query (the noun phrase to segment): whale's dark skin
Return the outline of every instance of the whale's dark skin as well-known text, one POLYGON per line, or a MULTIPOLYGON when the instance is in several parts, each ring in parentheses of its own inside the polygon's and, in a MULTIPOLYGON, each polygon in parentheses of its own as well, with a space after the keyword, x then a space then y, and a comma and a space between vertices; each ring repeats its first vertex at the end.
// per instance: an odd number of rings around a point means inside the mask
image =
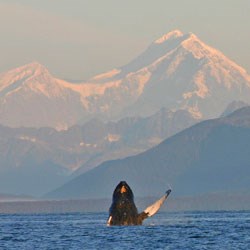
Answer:
POLYGON ((111 206, 109 210, 109 218, 107 224, 108 226, 117 225, 142 225, 143 220, 151 216, 157 212, 161 206, 168 196, 171 191, 172 190, 168 190, 166 195, 145 210, 139 214, 134 201, 134 196, 132 191, 128 184, 124 181, 121 181, 115 189, 113 193, 113 197, 111 206))

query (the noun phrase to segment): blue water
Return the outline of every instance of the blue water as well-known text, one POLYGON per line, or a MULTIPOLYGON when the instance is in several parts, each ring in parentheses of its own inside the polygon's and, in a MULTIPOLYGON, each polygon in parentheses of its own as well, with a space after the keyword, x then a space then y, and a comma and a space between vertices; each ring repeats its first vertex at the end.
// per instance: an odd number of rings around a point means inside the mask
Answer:
POLYGON ((181 249, 185 250, 190 249, 237 249, 250 249, 250 212, 189 212, 183 213, 179 212, 177 213, 158 213, 154 217, 144 221, 144 226, 112 227, 106 227, 107 213, 85 213, 63 214, 46 214, 24 215, 20 214, 12 215, 0 215, 0 249, 88 249, 181 249))

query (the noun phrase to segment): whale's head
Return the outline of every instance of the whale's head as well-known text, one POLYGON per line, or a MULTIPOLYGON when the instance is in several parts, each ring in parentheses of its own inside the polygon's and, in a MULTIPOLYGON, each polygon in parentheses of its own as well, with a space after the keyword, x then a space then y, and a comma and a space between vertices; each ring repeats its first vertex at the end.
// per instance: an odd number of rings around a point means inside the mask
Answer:
POLYGON ((132 191, 128 184, 124 181, 121 181, 116 187, 113 193, 113 199, 112 204, 109 211, 110 216, 108 221, 107 224, 110 225, 137 225, 138 223, 138 212, 134 202, 134 196, 132 191))
POLYGON ((116 187, 113 193, 113 202, 115 202, 121 199, 126 199, 132 201, 133 201, 134 197, 133 193, 131 189, 127 183, 125 182, 127 181, 121 181, 116 187))

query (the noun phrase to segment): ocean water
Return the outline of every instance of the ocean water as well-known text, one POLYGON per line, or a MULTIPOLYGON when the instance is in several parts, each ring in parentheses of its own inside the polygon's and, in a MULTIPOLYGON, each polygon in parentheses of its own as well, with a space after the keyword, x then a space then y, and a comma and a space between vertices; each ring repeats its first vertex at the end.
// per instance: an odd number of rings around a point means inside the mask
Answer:
POLYGON ((106 227, 107 213, 83 213, 61 214, 36 214, 30 215, 16 214, 12 215, 4 214, 0 215, 0 249, 67 249, 171 249, 175 250, 180 249, 185 250, 192 249, 233 249, 250 249, 250 212, 194 212, 158 213, 153 217, 144 221, 143 226, 126 226, 106 227))

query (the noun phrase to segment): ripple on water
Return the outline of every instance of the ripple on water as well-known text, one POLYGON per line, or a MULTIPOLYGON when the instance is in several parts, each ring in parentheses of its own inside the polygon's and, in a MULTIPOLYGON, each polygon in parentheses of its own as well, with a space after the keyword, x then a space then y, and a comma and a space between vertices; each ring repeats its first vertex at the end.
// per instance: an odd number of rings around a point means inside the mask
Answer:
POLYGON ((28 215, 0 215, 0 249, 36 249, 39 245, 39 249, 170 249, 168 250, 184 249, 250 249, 250 238, 249 234, 250 224, 250 212, 190 212, 188 213, 160 213, 150 219, 146 220, 143 226, 125 226, 107 227, 106 222, 107 214, 105 213, 46 214, 28 215))

